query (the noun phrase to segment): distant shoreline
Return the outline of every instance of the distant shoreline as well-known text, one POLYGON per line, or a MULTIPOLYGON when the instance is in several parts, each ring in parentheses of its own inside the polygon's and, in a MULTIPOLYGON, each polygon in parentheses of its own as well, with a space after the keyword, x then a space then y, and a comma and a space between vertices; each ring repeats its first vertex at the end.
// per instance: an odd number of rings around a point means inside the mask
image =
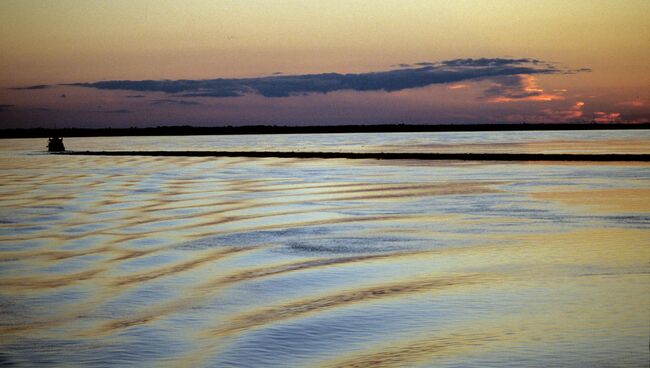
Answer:
POLYGON ((176 126, 164 126, 144 128, 73 128, 51 129, 41 128, 19 129, 0 129, 0 138, 44 138, 53 136, 70 137, 139 136, 172 136, 195 135, 240 135, 263 134, 312 134, 335 133, 396 133, 419 132, 469 132, 492 131, 535 131, 596 130, 625 130, 650 129, 650 123, 637 124, 619 123, 606 124, 596 123, 565 123, 561 124, 469 124, 465 125, 457 124, 432 125, 390 124, 360 125, 291 126, 261 125, 208 127, 176 126))
POLYGON ((332 159, 340 158, 349 159, 407 160, 451 160, 494 161, 573 161, 596 162, 628 162, 633 161, 650 162, 650 154, 546 154, 524 153, 424 153, 346 152, 300 152, 278 151, 67 151, 63 152, 52 152, 52 154, 63 155, 119 156, 154 156, 177 157, 253 157, 262 158, 266 157, 289 158, 309 158, 332 159))

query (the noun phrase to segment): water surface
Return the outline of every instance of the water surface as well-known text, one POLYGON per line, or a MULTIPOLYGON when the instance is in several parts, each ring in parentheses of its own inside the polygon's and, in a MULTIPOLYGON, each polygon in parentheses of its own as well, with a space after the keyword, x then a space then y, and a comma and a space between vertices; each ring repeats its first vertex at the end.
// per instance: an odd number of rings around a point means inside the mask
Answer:
MULTIPOLYGON (((641 163, 618 164, 450 162, 237 158, 51 156, 37 151, 45 140, 0 140, 0 362, 19 365, 284 367, 289 366, 463 366, 647 366, 650 318, 650 165, 641 163)), ((615 152, 646 153, 648 134, 644 132, 563 132, 380 134, 188 137, 66 138, 68 149, 164 149, 244 149, 396 150, 505 150, 615 152)))

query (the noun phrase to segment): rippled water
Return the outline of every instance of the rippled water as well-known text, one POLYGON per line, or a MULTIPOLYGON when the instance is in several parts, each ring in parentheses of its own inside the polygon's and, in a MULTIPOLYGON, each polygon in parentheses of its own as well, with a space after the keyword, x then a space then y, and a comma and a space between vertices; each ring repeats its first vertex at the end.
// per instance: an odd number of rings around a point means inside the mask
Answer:
MULTIPOLYGON (((0 364, 79 366, 145 365, 242 367, 331 366, 441 366, 445 367, 504 366, 647 366, 650 326, 650 164, 504 163, 240 158, 52 156, 38 152, 45 140, 0 140, 0 364)), ((507 136, 503 133, 357 134, 353 135, 202 137, 88 138, 66 139, 68 149, 173 149, 243 149, 402 150, 572 150, 607 152, 647 152, 648 132, 530 132, 507 136)))

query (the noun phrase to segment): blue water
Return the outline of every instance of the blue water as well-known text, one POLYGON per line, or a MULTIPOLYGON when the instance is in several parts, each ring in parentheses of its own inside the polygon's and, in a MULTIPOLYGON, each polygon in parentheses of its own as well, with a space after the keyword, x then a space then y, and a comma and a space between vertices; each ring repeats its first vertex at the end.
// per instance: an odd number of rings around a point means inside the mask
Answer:
MULTIPOLYGON (((221 367, 364 366, 521 367, 648 366, 650 292, 650 164, 513 163, 239 158, 51 156, 34 150, 42 140, 0 140, 0 364, 27 366, 212 366, 221 367)), ((526 151, 547 147, 553 151, 618 152, 627 139, 629 152, 642 152, 648 132, 549 132, 308 135, 214 137, 66 138, 68 149, 172 149, 250 149, 393 150, 526 151)))

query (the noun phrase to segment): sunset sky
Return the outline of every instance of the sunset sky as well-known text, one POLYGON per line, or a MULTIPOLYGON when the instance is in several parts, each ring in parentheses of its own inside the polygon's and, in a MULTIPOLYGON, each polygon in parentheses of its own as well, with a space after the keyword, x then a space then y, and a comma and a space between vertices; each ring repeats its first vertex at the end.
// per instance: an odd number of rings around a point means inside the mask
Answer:
POLYGON ((120 127, 170 125, 322 124, 375 123, 451 123, 613 121, 648 122, 650 118, 650 0, 438 1, 364 1, 194 0, 186 1, 140 0, 3 0, 0 4, 0 128, 33 127, 120 127))

